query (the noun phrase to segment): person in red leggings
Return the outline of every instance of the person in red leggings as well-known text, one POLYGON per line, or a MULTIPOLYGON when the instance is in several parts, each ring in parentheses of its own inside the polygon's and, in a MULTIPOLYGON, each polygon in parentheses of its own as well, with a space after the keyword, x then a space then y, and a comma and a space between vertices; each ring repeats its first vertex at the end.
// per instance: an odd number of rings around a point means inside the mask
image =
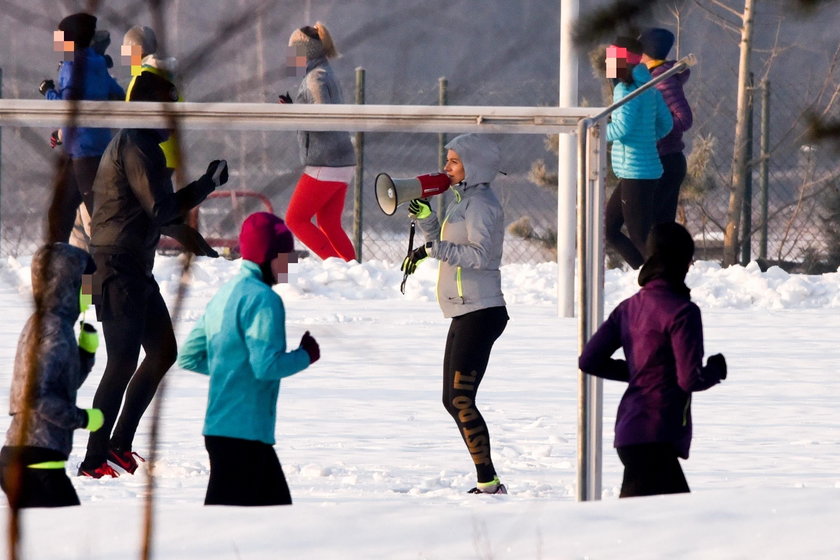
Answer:
MULTIPOLYGON (((298 138, 301 150, 301 160, 305 168, 291 198, 286 214, 286 223, 297 238, 322 259, 337 257, 348 261, 355 260, 356 252, 349 238, 342 228, 341 221, 347 188, 355 170, 355 152, 348 133, 335 131, 298 131, 298 138)), ((289 39, 289 71, 304 76, 294 101, 298 103, 343 103, 342 93, 328 59, 338 55, 328 30, 319 22, 312 26, 306 26, 294 31, 289 39)), ((293 102, 287 94, 279 99, 285 103, 293 102)))

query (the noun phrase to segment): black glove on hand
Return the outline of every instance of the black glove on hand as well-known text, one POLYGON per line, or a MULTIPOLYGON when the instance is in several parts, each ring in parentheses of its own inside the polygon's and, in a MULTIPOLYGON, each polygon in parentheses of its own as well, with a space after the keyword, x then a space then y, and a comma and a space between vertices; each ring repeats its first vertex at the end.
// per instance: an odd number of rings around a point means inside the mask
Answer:
POLYGON ((197 230, 184 223, 177 223, 161 227, 161 233, 176 240, 187 250, 197 256, 205 256, 213 258, 217 258, 219 255, 206 241, 197 230))
POLYGON ((216 189, 228 181, 228 168, 226 160, 213 160, 209 165, 205 174, 205 176, 209 177, 216 189))
POLYGON ((719 354, 711 355, 707 360, 707 366, 712 367, 720 371, 720 379, 722 380, 726 379, 727 375, 727 366, 725 358, 722 354, 718 353, 719 354))
POLYGON ((57 145, 61 145, 62 143, 60 136, 59 130, 55 130, 51 133, 50 138, 50 147, 54 149, 57 145))
POLYGON ((290 96, 288 91, 284 94, 280 94, 278 97, 278 102, 284 104, 292 104, 293 102, 292 98, 290 96))
POLYGON ((319 346, 315 338, 310 335, 309 331, 306 331, 302 337, 300 345, 307 353, 310 359, 310 364, 316 362, 320 357, 320 351, 319 346))
POLYGON ((408 275, 413 274, 416 270, 419 264, 429 256, 426 249, 426 244, 415 249, 408 255, 404 259, 401 266, 401 271, 408 275))
POLYGON ((38 90, 42 96, 46 96, 47 91, 55 89, 55 84, 53 80, 49 79, 44 79, 40 84, 38 90))

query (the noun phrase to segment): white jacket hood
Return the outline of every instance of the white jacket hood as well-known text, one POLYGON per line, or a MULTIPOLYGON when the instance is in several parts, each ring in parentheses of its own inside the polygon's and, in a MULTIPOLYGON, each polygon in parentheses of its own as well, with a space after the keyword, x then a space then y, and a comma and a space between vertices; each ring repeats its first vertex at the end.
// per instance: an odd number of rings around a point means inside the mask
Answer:
POLYGON ((495 178, 500 166, 500 150, 498 144, 486 135, 470 133, 457 136, 450 141, 445 147, 456 152, 460 156, 465 172, 465 182, 467 186, 484 183, 489 183, 495 178))

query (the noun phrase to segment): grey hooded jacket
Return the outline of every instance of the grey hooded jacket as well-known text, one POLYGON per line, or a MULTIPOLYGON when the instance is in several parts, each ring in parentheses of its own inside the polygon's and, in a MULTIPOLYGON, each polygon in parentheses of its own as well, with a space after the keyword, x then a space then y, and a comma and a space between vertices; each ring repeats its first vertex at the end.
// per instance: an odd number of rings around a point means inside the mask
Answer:
POLYGON ((66 457, 71 453, 73 430, 86 426, 88 422, 87 412, 75 405, 77 392, 93 365, 93 354, 80 353, 73 327, 80 313, 79 301, 82 275, 90 258, 85 251, 63 243, 57 243, 41 248, 32 259, 32 284, 36 301, 41 301, 43 310, 39 333, 35 332, 36 314, 29 318, 20 336, 15 359, 10 398, 11 424, 7 433, 6 446, 28 446, 58 451, 66 457), (23 434, 26 380, 31 366, 34 378, 32 407, 28 414, 27 433, 23 434), (30 357, 34 358, 35 364, 31 364, 30 357))
POLYGON ((500 152, 497 144, 482 134, 465 134, 452 139, 445 147, 459 153, 465 172, 465 180, 451 188, 456 198, 448 206, 442 225, 434 213, 417 222, 427 241, 433 243, 426 253, 440 261, 437 295, 438 301, 445 318, 455 317, 486 308, 506 306, 501 289, 500 267, 502 256, 504 232, 504 212, 489 184, 496 175, 500 161, 500 152))
MULTIPOLYGON (((298 131, 301 161, 304 165, 328 167, 339 167, 354 166, 356 162, 354 149, 348 132, 334 131, 298 131)), ((300 85, 295 101, 296 103, 319 104, 343 104, 343 98, 340 86, 331 67, 323 56, 308 61, 306 74, 300 85)))

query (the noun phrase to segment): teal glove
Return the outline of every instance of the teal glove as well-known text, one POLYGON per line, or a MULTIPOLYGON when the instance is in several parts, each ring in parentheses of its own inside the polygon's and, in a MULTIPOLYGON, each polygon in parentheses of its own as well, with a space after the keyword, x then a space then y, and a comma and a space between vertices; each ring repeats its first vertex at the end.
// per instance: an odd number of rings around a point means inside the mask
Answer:
POLYGON ((81 325, 79 339, 79 347, 83 350, 91 354, 95 354, 99 344, 99 336, 95 328, 90 324, 82 321, 81 325))
POLYGON ((424 199, 413 199, 409 204, 408 208, 410 217, 414 219, 426 219, 432 214, 431 207, 428 201, 424 199))
POLYGON ((94 432, 100 429, 104 424, 104 416, 103 412, 99 409, 95 408, 85 409, 86 414, 87 412, 88 421, 84 429, 89 431, 94 432))
POLYGON ((401 271, 408 275, 413 274, 416 270, 419 264, 429 256, 426 249, 426 245, 419 247, 406 256, 401 265, 401 271))

